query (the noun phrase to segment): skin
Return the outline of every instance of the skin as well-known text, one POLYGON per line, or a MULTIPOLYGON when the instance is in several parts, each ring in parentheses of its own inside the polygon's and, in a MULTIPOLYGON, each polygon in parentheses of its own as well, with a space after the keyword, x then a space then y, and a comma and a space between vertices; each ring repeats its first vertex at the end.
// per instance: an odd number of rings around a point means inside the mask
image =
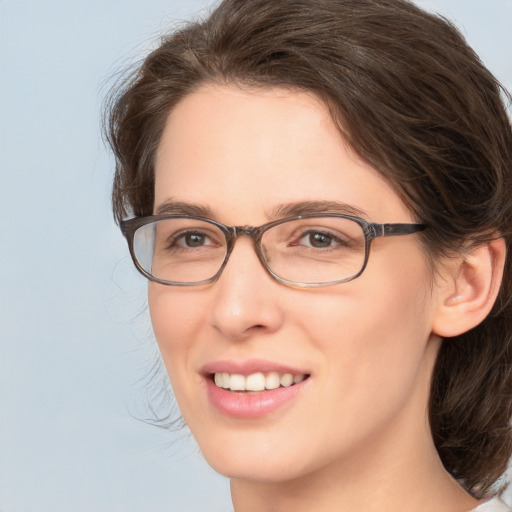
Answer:
MULTIPOLYGON (((427 415, 430 380, 440 341, 433 327, 443 323, 443 305, 457 292, 449 279, 434 279, 417 235, 375 239, 366 270, 358 279, 339 285, 308 290, 294 289, 275 282, 261 265, 248 238, 239 238, 227 266, 218 281, 209 285, 185 288, 150 283, 149 304, 154 330, 181 411, 209 464, 230 478, 235 512, 402 510, 447 512, 466 511, 478 505, 444 470, 433 445, 427 415), (202 367, 216 360, 243 361, 254 358, 289 365, 311 375, 298 397, 267 416, 250 419, 231 418, 218 412, 208 399, 202 367)), ((307 201, 338 201, 365 212, 364 217, 373 222, 415 222, 410 212, 389 183, 345 146, 324 105, 310 94, 282 89, 253 90, 211 85, 202 87, 182 100, 169 116, 157 155, 155 183, 155 212, 172 201, 207 207, 210 217, 228 225, 260 225, 274 219, 273 213, 279 205, 307 201)))

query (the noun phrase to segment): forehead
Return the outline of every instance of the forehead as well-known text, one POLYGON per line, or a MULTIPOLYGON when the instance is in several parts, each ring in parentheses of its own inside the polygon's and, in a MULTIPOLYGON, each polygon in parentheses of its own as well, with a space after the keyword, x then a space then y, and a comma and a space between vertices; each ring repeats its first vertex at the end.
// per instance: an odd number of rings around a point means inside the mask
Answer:
MULTIPOLYGON (((249 89, 230 86, 209 85, 201 88, 183 99, 169 115, 158 150, 155 171, 155 209, 161 203, 170 199, 201 204, 206 206, 220 217, 235 216, 268 218, 272 209, 278 204, 302 201, 333 201, 342 202, 369 213, 373 221, 389 221, 409 219, 409 212, 389 183, 374 169, 363 161, 348 147, 334 123, 325 104, 312 94, 282 88, 262 89, 249 89)), ((237 217, 236 223, 252 222, 237 217)))

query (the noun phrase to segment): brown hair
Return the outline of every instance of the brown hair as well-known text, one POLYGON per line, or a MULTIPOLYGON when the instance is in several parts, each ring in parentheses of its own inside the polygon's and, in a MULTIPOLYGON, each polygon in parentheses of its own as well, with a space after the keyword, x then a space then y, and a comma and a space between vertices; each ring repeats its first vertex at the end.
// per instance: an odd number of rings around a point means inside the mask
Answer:
POLYGON ((168 113, 182 98, 206 82, 233 83, 250 86, 286 86, 313 92, 326 102, 341 133, 357 153, 387 178, 420 220, 432 227, 421 234, 431 258, 459 249, 463 240, 482 241, 492 233, 500 233, 506 241, 508 254, 503 282, 496 304, 488 318, 473 330, 442 343, 434 373, 430 401, 430 422, 436 446, 446 469, 477 497, 484 496, 505 469, 512 447, 510 420, 512 413, 512 133, 502 99, 511 99, 470 48, 456 28, 446 20, 427 13, 404 0, 224 0, 205 21, 190 24, 165 38, 115 94, 107 106, 107 136, 117 159, 113 193, 113 211, 118 220, 127 215, 151 215, 154 195, 154 158, 168 113))

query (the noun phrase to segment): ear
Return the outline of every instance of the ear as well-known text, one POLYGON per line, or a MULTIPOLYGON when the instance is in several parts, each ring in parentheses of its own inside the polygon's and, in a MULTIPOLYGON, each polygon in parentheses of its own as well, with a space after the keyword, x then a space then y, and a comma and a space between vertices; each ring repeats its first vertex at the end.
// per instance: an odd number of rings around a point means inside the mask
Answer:
POLYGON ((502 279, 506 253, 505 241, 500 237, 487 242, 476 245, 463 255, 449 261, 442 271, 443 282, 438 284, 439 296, 438 305, 433 323, 432 332, 442 337, 451 337, 459 335, 476 326, 484 320, 491 310, 498 294, 502 279))

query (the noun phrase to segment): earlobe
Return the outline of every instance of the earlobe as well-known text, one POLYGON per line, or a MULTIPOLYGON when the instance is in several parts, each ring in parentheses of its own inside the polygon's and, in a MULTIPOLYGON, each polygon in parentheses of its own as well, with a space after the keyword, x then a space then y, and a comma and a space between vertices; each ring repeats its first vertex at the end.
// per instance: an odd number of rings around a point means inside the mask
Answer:
POLYGON ((443 282, 439 287, 439 300, 432 331, 440 337, 451 337, 459 335, 471 329, 483 321, 492 309, 500 288, 502 278, 506 252, 505 241, 501 238, 497 238, 490 241, 477 245, 454 261, 450 260, 443 282))

